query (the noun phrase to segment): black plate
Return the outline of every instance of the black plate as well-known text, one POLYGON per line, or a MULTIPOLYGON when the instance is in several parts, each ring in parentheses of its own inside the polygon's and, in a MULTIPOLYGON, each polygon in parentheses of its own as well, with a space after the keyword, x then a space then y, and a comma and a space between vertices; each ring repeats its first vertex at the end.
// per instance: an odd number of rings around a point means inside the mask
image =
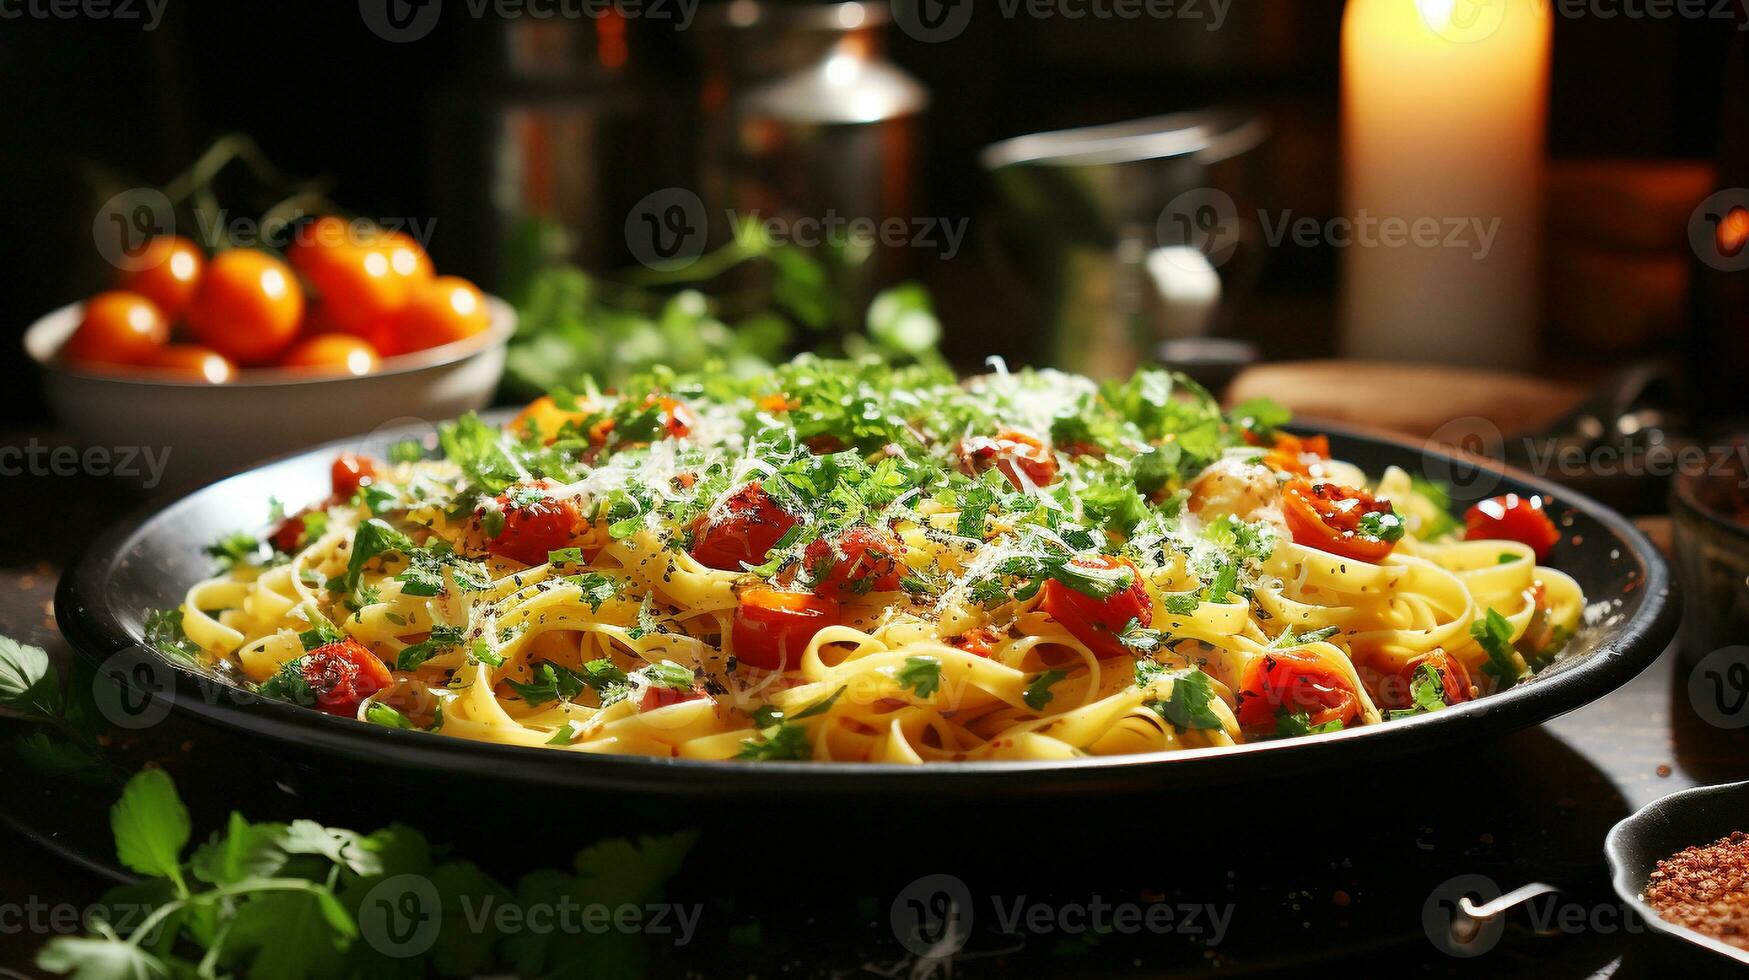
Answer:
POLYGON ((172 708, 277 744, 290 756, 333 755, 354 763, 563 788, 629 794, 639 799, 858 798, 937 799, 1041 798, 1092 793, 1142 793, 1219 784, 1249 783, 1320 768, 1370 765, 1401 754, 1531 726, 1593 701, 1631 679, 1666 647, 1678 623, 1668 570, 1652 545, 1623 518, 1588 499, 1519 472, 1495 472, 1418 445, 1319 426, 1332 437, 1333 454, 1376 474, 1391 464, 1470 489, 1469 500, 1509 491, 1550 497, 1564 536, 1551 562, 1576 577, 1590 603, 1607 607, 1598 625, 1582 631, 1566 655, 1532 681, 1498 695, 1403 721, 1293 740, 1181 752, 1035 762, 975 762, 916 767, 885 764, 737 763, 603 756, 485 743, 365 724, 259 697, 211 675, 170 661, 141 642, 147 612, 179 604, 188 585, 211 572, 203 547, 227 532, 264 526, 271 496, 295 506, 327 495, 329 463, 341 448, 383 455, 391 444, 421 431, 382 431, 273 462, 132 517, 101 536, 62 579, 56 599, 56 619, 72 646, 111 676, 156 699, 129 707, 147 717, 172 708))
POLYGON ((1749 950, 1739 949, 1663 919, 1639 898, 1657 862, 1691 846, 1705 846, 1749 827, 1749 782, 1685 790, 1656 801, 1615 826, 1606 838, 1605 848, 1612 872, 1612 884, 1619 897, 1651 927, 1664 934, 1749 965, 1749 950))

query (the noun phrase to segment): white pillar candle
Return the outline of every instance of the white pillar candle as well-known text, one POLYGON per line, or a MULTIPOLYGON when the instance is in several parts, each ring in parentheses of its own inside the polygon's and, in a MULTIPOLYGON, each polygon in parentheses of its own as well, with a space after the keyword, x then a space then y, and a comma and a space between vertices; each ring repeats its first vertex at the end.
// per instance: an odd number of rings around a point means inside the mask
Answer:
POLYGON ((1348 356, 1524 368, 1534 356, 1538 331, 1542 197, 1552 18, 1545 0, 1349 0, 1342 29, 1342 87, 1346 217, 1352 221, 1353 242, 1343 250, 1342 348, 1348 356))

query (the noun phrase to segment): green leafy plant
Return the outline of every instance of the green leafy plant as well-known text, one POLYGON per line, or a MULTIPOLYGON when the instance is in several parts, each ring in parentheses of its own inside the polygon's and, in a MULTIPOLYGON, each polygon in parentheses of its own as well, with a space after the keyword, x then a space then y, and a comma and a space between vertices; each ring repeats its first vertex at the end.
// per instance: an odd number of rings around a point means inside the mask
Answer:
POLYGON ((160 769, 132 776, 110 813, 118 860, 142 880, 109 892, 88 922, 88 934, 53 938, 38 952, 37 967, 83 980, 238 975, 272 980, 348 976, 471 975, 490 970, 511 970, 523 976, 639 975, 648 967, 645 940, 632 931, 504 929, 502 923, 531 923, 530 910, 567 907, 616 909, 657 900, 697 837, 694 833, 602 841, 579 852, 570 869, 533 871, 509 889, 466 861, 442 858, 418 831, 398 825, 365 834, 306 821, 256 824, 233 812, 225 828, 191 850, 192 824, 170 776, 160 769), (411 899, 419 916, 436 922, 422 943, 406 941, 382 927, 384 895, 395 899, 389 910, 405 912, 411 899), (483 914, 509 905, 514 914, 483 914))
POLYGON ((76 663, 65 684, 53 669, 45 650, 0 637, 0 707, 9 715, 36 729, 10 743, 12 748, 28 766, 44 774, 96 781, 117 777, 118 773, 103 755, 98 739, 105 727, 92 699, 94 672, 82 662, 76 663))

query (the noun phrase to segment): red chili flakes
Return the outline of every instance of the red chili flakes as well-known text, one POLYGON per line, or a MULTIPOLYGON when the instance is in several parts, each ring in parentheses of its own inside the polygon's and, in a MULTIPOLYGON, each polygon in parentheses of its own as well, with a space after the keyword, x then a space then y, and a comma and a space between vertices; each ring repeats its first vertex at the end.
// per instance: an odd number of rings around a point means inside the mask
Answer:
POLYGON ((1689 848, 1659 862, 1646 887, 1642 898, 1664 919, 1738 948, 1749 949, 1749 834, 1738 831, 1709 845, 1689 848))

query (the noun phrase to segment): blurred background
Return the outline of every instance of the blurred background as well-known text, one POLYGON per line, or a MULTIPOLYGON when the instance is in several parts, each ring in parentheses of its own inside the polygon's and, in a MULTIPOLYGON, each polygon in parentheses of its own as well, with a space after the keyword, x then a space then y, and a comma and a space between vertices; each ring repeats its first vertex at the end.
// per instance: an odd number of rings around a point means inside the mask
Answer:
MULTIPOLYGON (((1162 358, 1215 385, 1270 394, 1305 412, 1427 436, 1456 418, 1481 415, 1503 430, 1605 439, 1696 427, 1739 409, 1744 316, 1737 259, 1749 234, 1745 43, 1742 4, 1688 5, 1655 14, 1638 4, 1450 0, 1354 0, 1301 0, 1107 2, 831 4, 657 0, 633 3, 372 0, 260 10, 228 3, 141 3, 103 17, 20 13, 0 21, 0 203, 16 233, 5 238, 0 317, 14 336, 47 311, 102 289, 115 273, 93 250, 93 222, 118 189, 164 186, 224 134, 247 134, 280 173, 312 181, 353 215, 420 222, 435 264, 519 305, 523 320, 501 400, 658 359, 769 357, 867 346, 865 306, 880 289, 916 281, 933 297, 943 355, 966 371, 992 356, 1107 375, 1162 358), (871 247, 832 245, 833 219, 890 220, 871 247), (1395 244, 1366 214, 1429 222, 1427 243, 1395 244), (752 246, 736 224, 777 217, 786 247, 752 246), (691 313, 661 306, 676 290, 698 287, 710 301, 691 313), (1616 422, 1649 401, 1656 411, 1618 432, 1616 422), (713 332, 740 326, 745 343, 713 332)), ((16 342, 0 346, 0 371, 11 391, 35 392, 40 378, 16 342)), ((935 339, 929 324, 885 318, 876 345, 916 350, 935 339)), ((275 199, 249 189, 224 198, 229 214, 254 218, 275 199)), ((12 398, 18 423, 45 418, 40 397, 12 398)))

